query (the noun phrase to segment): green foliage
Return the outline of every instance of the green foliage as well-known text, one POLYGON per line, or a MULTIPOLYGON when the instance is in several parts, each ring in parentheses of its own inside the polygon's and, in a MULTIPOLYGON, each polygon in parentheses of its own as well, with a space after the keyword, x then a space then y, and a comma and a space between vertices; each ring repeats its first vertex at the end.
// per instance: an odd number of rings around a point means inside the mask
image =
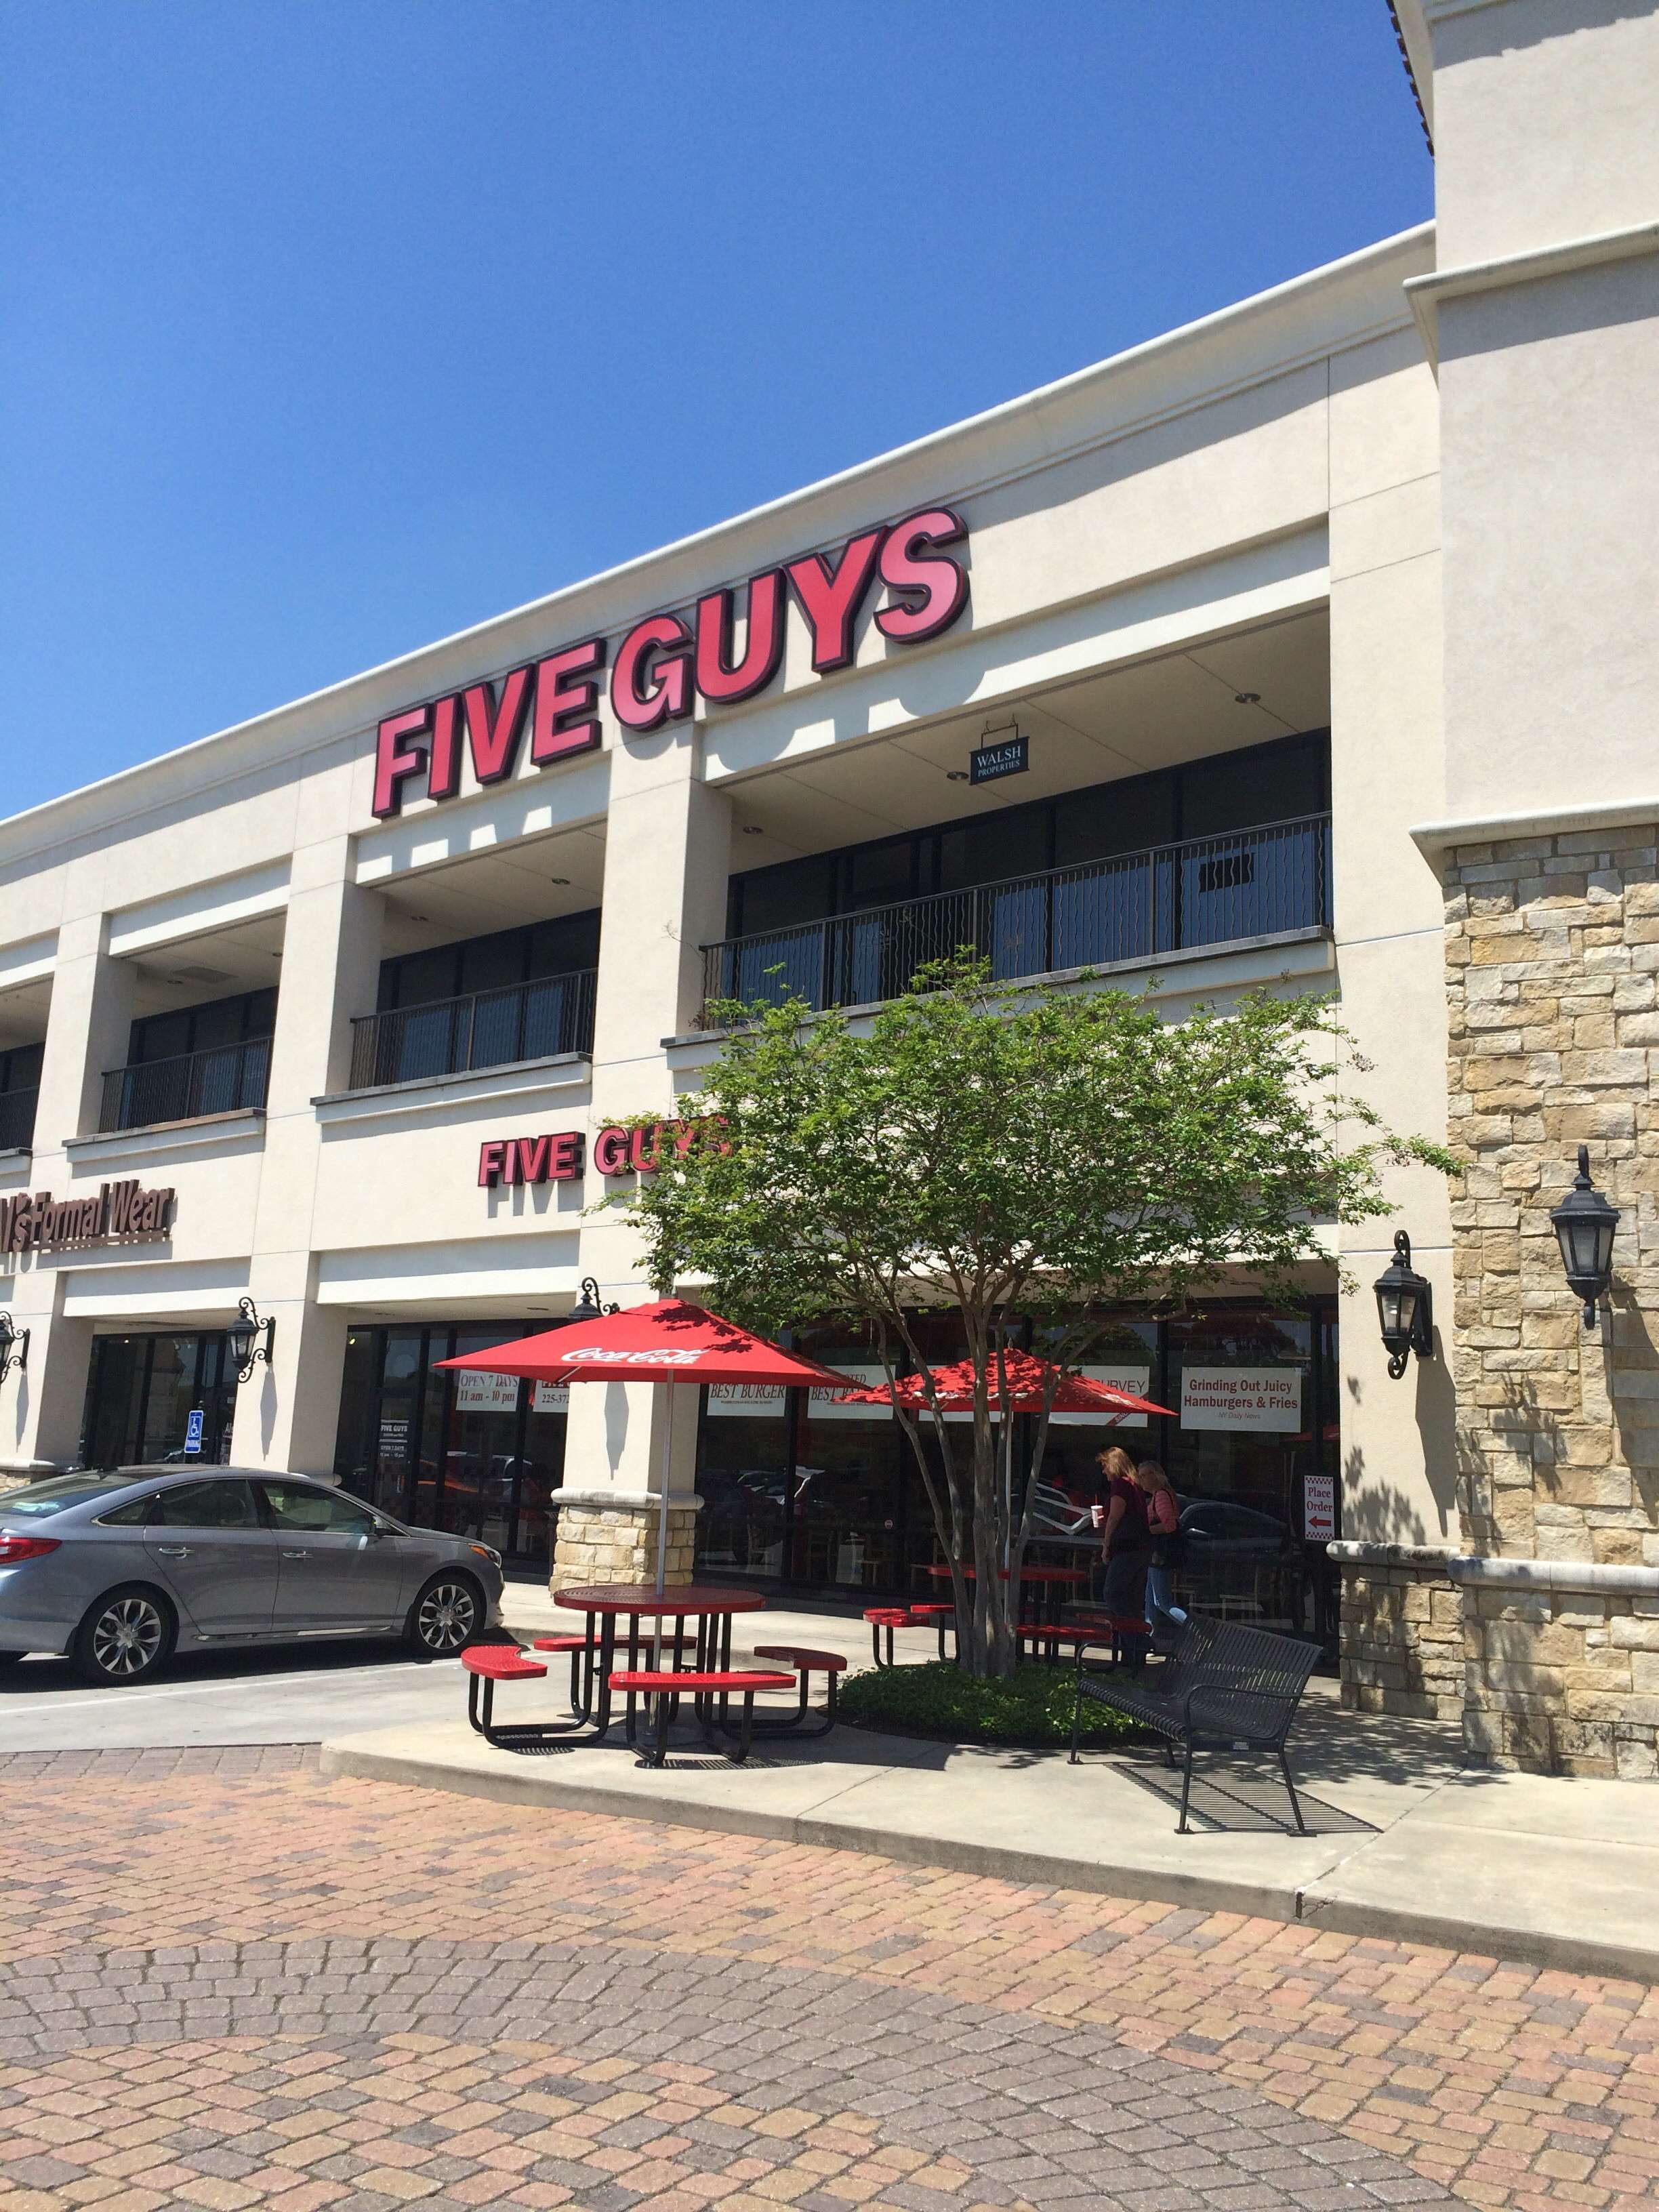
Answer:
MULTIPOLYGON (((1073 1669, 1034 1663, 1022 1664, 1003 1679, 978 1680, 949 1660, 866 1672, 843 1678, 838 1707, 843 1717, 878 1728, 884 1724, 964 1741, 1065 1746, 1069 1743, 1075 1696, 1073 1669)), ((1125 1717, 1090 1704, 1085 1711, 1079 1741, 1095 1744, 1132 1739, 1137 1732, 1125 1717)))
MULTIPOLYGON (((1006 1674, 1014 1662, 1004 1561, 1019 1562, 1027 1531, 1008 1519, 1012 1470, 999 1462, 1013 1431, 988 1412, 999 1341, 1009 1316, 1033 1316, 1046 1357, 1074 1370, 1102 1332, 1101 1308, 1127 1302, 1174 1310, 1246 1267, 1269 1296, 1299 1304, 1298 1265, 1326 1258, 1318 1226, 1386 1213, 1378 1170, 1408 1160, 1452 1170, 1449 1156, 1423 1139, 1393 1136, 1340 1079, 1346 1036, 1329 1000, 1260 994, 1167 1022, 1150 999, 1095 988, 997 986, 983 962, 965 958, 922 969, 908 993, 855 1024, 836 1012, 814 1015, 799 1000, 715 1009, 729 1029, 700 1092, 679 1105, 703 1133, 621 1198, 643 1236, 652 1280, 662 1290, 703 1279, 712 1306, 762 1333, 827 1320, 867 1331, 888 1369, 924 1366, 913 1326, 920 1308, 955 1310, 978 1383, 971 1428, 952 1428, 929 1406, 937 1458, 927 1454, 916 1416, 901 1415, 948 1560, 975 1563, 977 1581, 952 1580, 969 1671, 1006 1674)), ((1041 1464, 1047 1414, 1036 1427, 1034 1464, 1041 1464)))

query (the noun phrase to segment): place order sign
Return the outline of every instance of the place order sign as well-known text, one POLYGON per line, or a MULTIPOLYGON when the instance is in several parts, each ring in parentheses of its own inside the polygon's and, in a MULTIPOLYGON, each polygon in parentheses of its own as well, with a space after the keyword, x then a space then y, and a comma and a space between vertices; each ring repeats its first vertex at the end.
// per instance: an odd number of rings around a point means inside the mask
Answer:
MULTIPOLYGON (((772 682, 782 663, 788 598, 793 595, 809 626, 813 674, 824 675, 853 664, 857 617, 873 588, 885 586, 889 602, 873 617, 877 629, 896 644, 915 644, 940 635, 962 616, 969 593, 966 568, 942 548, 967 542, 967 526, 957 514, 943 507, 917 510, 893 523, 860 531, 830 556, 813 551, 750 577, 746 585, 744 639, 740 653, 735 647, 736 592, 726 586, 700 597, 690 618, 664 611, 645 617, 623 635, 611 665, 608 697, 623 729, 640 733, 692 714, 697 699, 732 704, 754 696, 772 682)), ((594 636, 507 672, 497 683, 479 682, 401 710, 378 725, 372 809, 377 818, 395 816, 410 793, 441 801, 459 791, 464 751, 480 787, 512 776, 527 729, 531 764, 541 768, 599 746, 599 675, 608 658, 605 637, 594 636)))

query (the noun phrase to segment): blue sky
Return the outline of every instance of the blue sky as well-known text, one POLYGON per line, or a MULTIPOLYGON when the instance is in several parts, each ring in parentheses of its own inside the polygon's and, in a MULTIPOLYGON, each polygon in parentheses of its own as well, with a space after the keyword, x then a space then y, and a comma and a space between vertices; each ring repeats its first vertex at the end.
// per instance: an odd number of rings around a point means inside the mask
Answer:
POLYGON ((24 806, 248 716, 952 421, 1426 217, 1431 173, 1382 0, 89 0, 73 7, 0 0, 0 532, 8 809, 24 806))

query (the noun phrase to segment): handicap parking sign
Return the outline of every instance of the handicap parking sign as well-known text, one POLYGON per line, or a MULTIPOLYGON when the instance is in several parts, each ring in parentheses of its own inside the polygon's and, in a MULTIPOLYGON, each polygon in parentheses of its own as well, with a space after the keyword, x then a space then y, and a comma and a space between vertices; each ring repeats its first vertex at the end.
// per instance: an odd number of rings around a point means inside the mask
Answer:
POLYGON ((204 1409, 191 1409, 188 1413, 184 1452, 185 1455, 201 1455, 204 1415, 204 1409))

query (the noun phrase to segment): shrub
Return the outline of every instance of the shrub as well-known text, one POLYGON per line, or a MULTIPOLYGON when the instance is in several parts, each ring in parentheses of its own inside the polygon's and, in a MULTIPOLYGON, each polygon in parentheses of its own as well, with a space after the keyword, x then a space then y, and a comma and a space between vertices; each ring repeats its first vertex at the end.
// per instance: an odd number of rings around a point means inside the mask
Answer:
MULTIPOLYGON (((1075 1697, 1072 1669, 1036 1663, 1020 1664, 1009 1678, 975 1680, 950 1660, 860 1673, 843 1678, 838 1704, 842 1718, 878 1729, 886 1727, 960 1741, 1063 1747, 1069 1743, 1075 1697)), ((1128 1740, 1139 1733, 1128 1720, 1092 1704, 1085 1709, 1080 1741, 1091 1744, 1128 1740)))

